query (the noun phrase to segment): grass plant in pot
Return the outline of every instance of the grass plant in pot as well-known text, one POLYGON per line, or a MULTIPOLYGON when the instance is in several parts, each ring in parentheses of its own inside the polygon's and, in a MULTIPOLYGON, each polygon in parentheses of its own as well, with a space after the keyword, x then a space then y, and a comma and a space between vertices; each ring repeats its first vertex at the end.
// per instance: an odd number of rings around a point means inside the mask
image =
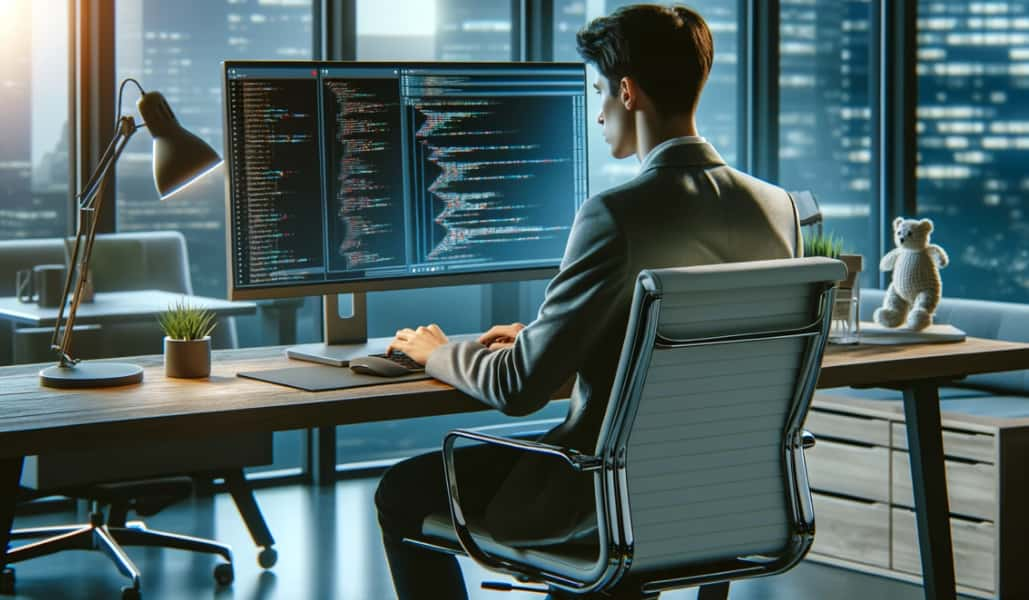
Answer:
POLYGON ((846 265, 848 274, 846 279, 837 283, 837 289, 829 340, 833 342, 854 344, 859 341, 859 288, 858 278, 863 268, 863 256, 859 254, 850 254, 843 251, 844 244, 843 239, 832 234, 826 235, 818 234, 804 239, 804 256, 821 256, 841 260, 846 265))
POLYGON ((165 334, 164 347, 165 375, 169 377, 186 378, 200 378, 209 376, 211 368, 211 333, 216 326, 215 315, 211 311, 189 305, 187 301, 181 301, 170 307, 158 317, 158 321, 165 334))

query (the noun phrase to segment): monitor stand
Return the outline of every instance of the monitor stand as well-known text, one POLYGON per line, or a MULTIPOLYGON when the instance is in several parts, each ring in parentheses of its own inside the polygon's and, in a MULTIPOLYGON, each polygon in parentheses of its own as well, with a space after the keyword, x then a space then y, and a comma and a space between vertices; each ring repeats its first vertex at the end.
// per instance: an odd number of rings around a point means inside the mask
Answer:
POLYGON ((390 338, 381 338, 369 341, 367 335, 366 293, 362 292, 342 295, 330 294, 323 296, 323 320, 324 342, 294 346, 287 349, 286 354, 289 358, 336 366, 347 366, 351 358, 385 351, 390 338), (340 297, 351 300, 349 314, 345 316, 340 311, 340 297))

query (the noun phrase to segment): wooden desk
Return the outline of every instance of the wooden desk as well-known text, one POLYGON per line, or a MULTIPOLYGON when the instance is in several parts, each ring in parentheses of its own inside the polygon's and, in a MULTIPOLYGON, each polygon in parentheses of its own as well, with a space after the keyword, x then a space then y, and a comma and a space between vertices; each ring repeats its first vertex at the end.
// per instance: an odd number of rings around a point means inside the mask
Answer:
MULTIPOLYGON (((236 377, 237 371, 279 368, 292 363, 283 357, 283 347, 214 352, 211 380, 175 380, 164 378, 160 356, 133 359, 146 368, 143 385, 91 390, 53 390, 40 387, 36 373, 39 367, 0 367, 0 548, 5 549, 14 509, 14 492, 20 477, 23 457, 51 450, 129 446, 164 439, 178 439, 230 432, 281 430, 485 410, 485 406, 442 383, 430 380, 324 392, 308 392, 236 377)), ((971 338, 961 343, 909 346, 831 346, 824 359, 818 386, 896 386, 903 388, 926 598, 954 598, 955 592, 937 386, 942 382, 977 373, 1029 368, 1029 345, 971 338)))

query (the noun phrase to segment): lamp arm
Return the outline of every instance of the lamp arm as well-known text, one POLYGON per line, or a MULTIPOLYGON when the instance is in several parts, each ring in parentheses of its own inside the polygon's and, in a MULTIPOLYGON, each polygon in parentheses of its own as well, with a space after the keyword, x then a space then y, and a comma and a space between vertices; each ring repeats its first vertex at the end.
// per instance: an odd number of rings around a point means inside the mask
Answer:
POLYGON ((109 144, 100 157, 97 162, 97 166, 85 184, 80 192, 76 197, 76 208, 82 205, 84 201, 88 201, 94 193, 101 177, 106 173, 113 153, 123 133, 120 122, 109 144))
POLYGON ((51 340, 51 348, 57 352, 60 366, 69 367, 78 362, 69 353, 76 312, 81 300, 84 284, 88 275, 88 268, 96 233, 97 217, 103 205, 104 193, 114 165, 137 129, 135 122, 131 117, 121 117, 117 133, 102 157, 91 179, 92 184, 87 186, 80 196, 78 207, 78 224, 75 241, 55 324, 51 340), (65 306, 76 270, 78 274, 67 321, 63 325, 63 336, 61 332, 65 306), (83 218, 87 213, 90 217, 87 228, 83 218), (81 244, 85 233, 85 245, 81 244), (56 342, 61 337, 60 345, 56 342))
POLYGON ((122 140, 127 141, 140 128, 145 127, 145 124, 136 123, 133 118, 126 116, 121 116, 116 132, 111 142, 99 160, 96 168, 77 199, 79 205, 88 208, 96 201, 97 191, 100 181, 114 165, 123 148, 119 149, 117 146, 122 140))

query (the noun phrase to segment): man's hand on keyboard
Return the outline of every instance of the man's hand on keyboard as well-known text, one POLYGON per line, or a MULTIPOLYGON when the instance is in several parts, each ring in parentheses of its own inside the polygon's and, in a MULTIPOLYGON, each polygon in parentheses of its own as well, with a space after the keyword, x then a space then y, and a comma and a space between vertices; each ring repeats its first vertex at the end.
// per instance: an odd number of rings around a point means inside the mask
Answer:
POLYGON ((386 350, 387 354, 395 350, 402 352, 419 364, 425 365, 429 356, 434 349, 448 342, 448 338, 436 323, 425 326, 421 326, 416 329, 405 328, 397 331, 394 339, 386 350))
POLYGON ((520 323, 513 323, 509 325, 495 325, 478 339, 478 342, 493 351, 512 347, 519 332, 525 328, 525 325, 520 323))

